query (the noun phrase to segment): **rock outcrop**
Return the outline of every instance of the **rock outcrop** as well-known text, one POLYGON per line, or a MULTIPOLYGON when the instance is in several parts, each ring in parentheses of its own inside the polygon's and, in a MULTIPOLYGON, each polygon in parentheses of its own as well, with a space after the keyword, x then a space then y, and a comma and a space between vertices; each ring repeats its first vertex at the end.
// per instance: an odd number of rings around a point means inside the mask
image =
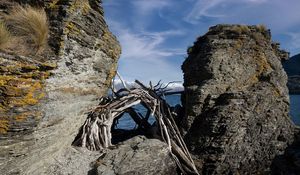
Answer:
POLYGON ((287 76, 282 67, 281 60, 287 59, 288 54, 280 49, 278 44, 272 42, 270 31, 261 26, 222 25, 218 25, 210 28, 207 34, 198 38, 194 45, 188 49, 188 56, 183 65, 185 94, 184 105, 186 112, 185 124, 186 130, 185 139, 196 161, 199 171, 203 174, 261 174, 269 171, 272 160, 277 155, 282 153, 289 143, 293 141, 294 126, 289 117, 289 99, 287 85, 287 76))
POLYGON ((155 139, 148 139, 143 136, 138 136, 126 141, 119 145, 117 145, 117 149, 109 150, 101 156, 98 160, 94 162, 94 171, 99 175, 123 175, 127 174, 144 175, 144 174, 151 175, 173 175, 177 174, 177 169, 176 164, 171 155, 168 149, 167 144, 159 140, 155 139))
POLYGON ((49 51, 42 56, 36 57, 25 57, 0 53, 0 60, 0 170, 1 174, 49 174, 51 167, 56 167, 64 161, 72 160, 72 156, 79 157, 70 145, 77 134, 79 128, 87 117, 86 113, 98 103, 97 99, 106 93, 117 68, 117 63, 120 53, 120 44, 108 29, 103 17, 103 10, 101 6, 101 0, 77 0, 21 1, 0 1, 1 16, 15 6, 16 2, 44 7, 49 18, 50 28, 49 51))

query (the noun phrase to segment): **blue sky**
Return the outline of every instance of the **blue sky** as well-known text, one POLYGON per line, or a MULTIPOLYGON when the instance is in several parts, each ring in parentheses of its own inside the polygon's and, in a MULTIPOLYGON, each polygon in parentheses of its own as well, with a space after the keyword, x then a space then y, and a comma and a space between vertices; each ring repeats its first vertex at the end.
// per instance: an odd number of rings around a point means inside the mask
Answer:
POLYGON ((111 30, 118 38, 122 47, 122 54, 119 63, 119 73, 128 81, 132 81, 136 78, 145 82, 151 81, 156 82, 160 80, 165 82, 177 80, 182 81, 182 76, 181 65, 187 55, 186 52, 187 47, 192 45, 197 37, 206 33, 209 27, 221 23, 238 24, 263 24, 270 28, 273 36, 273 40, 280 42, 283 48, 290 52, 292 56, 300 52, 300 0, 103 0, 105 14, 105 18, 111 30))

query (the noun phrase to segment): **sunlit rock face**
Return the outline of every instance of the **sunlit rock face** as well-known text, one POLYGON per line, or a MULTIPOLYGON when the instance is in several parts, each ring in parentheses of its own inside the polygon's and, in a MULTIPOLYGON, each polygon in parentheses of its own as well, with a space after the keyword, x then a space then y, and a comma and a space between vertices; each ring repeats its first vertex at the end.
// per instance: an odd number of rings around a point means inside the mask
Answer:
MULTIPOLYGON (((84 157, 84 153, 74 150, 71 146, 72 141, 86 118, 86 113, 98 104, 97 99, 106 93, 117 68, 117 62, 121 51, 119 43, 109 30, 104 19, 100 0, 55 0, 47 1, 19 1, 19 3, 28 4, 45 8, 49 19, 50 27, 49 49, 40 57, 25 57, 0 53, 0 170, 1 174, 82 174, 82 169, 89 169, 89 162, 84 159, 73 162, 72 166, 67 166, 73 158, 73 156, 84 157), (66 167, 71 167, 67 172, 66 167), (86 167, 80 167, 86 163, 86 167)), ((0 1, 1 16, 16 5, 17 1, 0 1)))
POLYGON ((199 170, 204 174, 260 174, 268 171, 274 157, 283 152, 288 143, 292 142, 294 127, 289 117, 289 99, 287 85, 287 76, 282 67, 281 61, 288 58, 287 53, 279 49, 279 44, 272 42, 270 31, 261 26, 222 25, 218 25, 210 28, 207 34, 198 38, 192 47, 188 49, 188 56, 183 65, 185 94, 184 99, 184 106, 186 110, 185 123, 186 134, 185 139, 194 157, 199 170))

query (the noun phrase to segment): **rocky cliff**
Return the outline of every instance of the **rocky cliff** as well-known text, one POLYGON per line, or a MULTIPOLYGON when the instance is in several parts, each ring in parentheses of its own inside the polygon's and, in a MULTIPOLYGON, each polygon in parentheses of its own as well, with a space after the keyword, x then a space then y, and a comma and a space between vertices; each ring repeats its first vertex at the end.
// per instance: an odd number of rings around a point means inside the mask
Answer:
POLYGON ((193 154, 199 170, 203 174, 262 174, 268 172, 273 159, 277 154, 281 154, 287 146, 293 139, 294 126, 289 117, 289 99, 287 85, 287 76, 282 67, 281 60, 287 59, 288 54, 280 49, 278 44, 272 42, 270 31, 261 26, 219 25, 209 28, 209 32, 199 38, 188 50, 188 56, 183 65, 185 94, 184 101, 186 112, 185 122, 186 126, 186 142, 193 154))
MULTIPOLYGON (((103 16, 103 10, 101 6, 101 0, 77 0, 21 1, 0 1, 0 15, 4 14, 18 3, 27 4, 35 6, 44 7, 47 13, 50 25, 49 51, 38 57, 25 57, 0 53, 0 60, 0 170, 1 174, 52 174, 65 174, 59 170, 65 165, 68 165, 73 157, 78 157, 77 163, 72 164, 73 169, 67 173, 80 174, 78 167, 82 166, 85 154, 72 148, 71 144, 80 127, 86 118, 86 113, 98 103, 96 99, 105 94, 115 73, 120 52, 120 44, 108 29, 103 16)), ((84 168, 88 168, 88 161, 86 161, 87 166, 84 168)))

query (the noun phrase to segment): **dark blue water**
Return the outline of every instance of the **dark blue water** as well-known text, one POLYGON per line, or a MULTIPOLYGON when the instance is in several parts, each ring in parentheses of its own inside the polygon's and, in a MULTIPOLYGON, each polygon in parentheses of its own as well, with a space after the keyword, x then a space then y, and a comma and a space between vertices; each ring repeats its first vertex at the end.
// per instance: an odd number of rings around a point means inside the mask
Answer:
MULTIPOLYGON (((290 95, 290 114, 292 118, 292 119, 296 125, 300 125, 300 95, 290 95)), ((135 123, 128 114, 124 114, 124 116, 123 117, 119 119, 119 123, 117 126, 118 129, 126 129, 128 130, 135 129, 136 126, 135 123)), ((173 95, 171 96, 167 96, 166 99, 168 103, 172 106, 174 106, 177 104, 181 104, 180 95, 173 95)), ((145 109, 140 105, 138 105, 134 108, 139 112, 143 114, 147 113, 146 112, 146 109, 145 109)), ((152 124, 155 120, 154 117, 150 117, 148 121, 148 122, 152 124)))
POLYGON ((290 95, 290 114, 292 118, 292 119, 296 125, 300 125, 300 95, 290 95))
MULTIPOLYGON (((119 129, 123 129, 130 130, 134 129, 138 126, 135 125, 135 123, 131 117, 126 113, 120 118, 116 127, 119 129)), ((178 104, 181 104, 181 99, 180 101, 181 96, 179 95, 171 95, 166 97, 166 101, 167 101, 169 105, 174 106, 178 104)), ((133 108, 135 108, 135 110, 144 115, 145 115, 146 111, 147 112, 145 108, 141 105, 137 105, 133 108)), ((152 116, 151 116, 148 121, 152 125, 155 120, 156 119, 152 116)))

